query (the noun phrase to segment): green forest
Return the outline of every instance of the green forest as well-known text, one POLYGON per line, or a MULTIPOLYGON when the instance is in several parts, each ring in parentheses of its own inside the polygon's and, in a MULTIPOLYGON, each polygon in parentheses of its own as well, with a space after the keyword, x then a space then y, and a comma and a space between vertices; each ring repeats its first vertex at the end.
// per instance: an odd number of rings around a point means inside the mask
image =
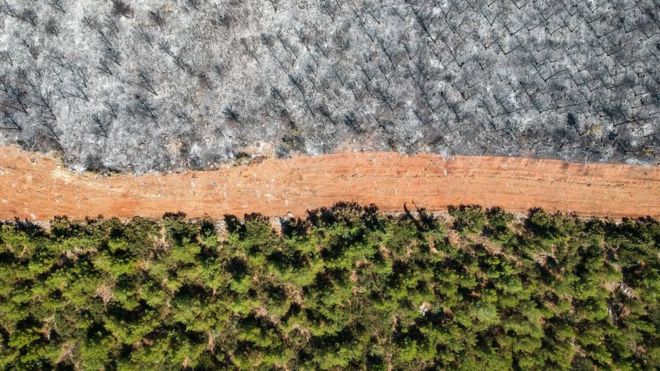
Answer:
POLYGON ((660 365, 659 330, 659 264, 660 224, 651 217, 618 221, 580 218, 533 209, 520 218, 498 208, 486 209, 476 206, 451 207, 446 218, 415 208, 396 216, 381 213, 375 206, 341 203, 309 212, 304 218, 285 218, 276 231, 268 218, 256 214, 224 217, 224 228, 210 218, 190 219, 180 213, 166 214, 159 220, 136 217, 129 221, 100 218, 76 221, 56 217, 46 229, 22 220, 6 222, 0 226, 0 368, 9 369, 383 369, 462 369, 466 370, 543 369, 656 369, 660 365))

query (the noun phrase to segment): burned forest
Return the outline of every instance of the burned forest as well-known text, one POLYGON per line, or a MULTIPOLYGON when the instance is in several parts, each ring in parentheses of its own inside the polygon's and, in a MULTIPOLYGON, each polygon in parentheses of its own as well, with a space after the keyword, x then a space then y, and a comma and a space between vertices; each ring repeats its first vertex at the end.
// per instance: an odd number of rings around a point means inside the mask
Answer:
POLYGON ((80 3, 72 0, 1 0, 0 5, 0 144, 19 144, 23 149, 58 152, 69 166, 78 170, 144 172, 185 168, 204 169, 254 156, 288 157, 294 154, 319 154, 346 151, 430 152, 439 154, 525 156, 592 162, 658 163, 660 93, 660 9, 654 0, 537 1, 513 0, 406 0, 358 1, 336 0, 302 1, 260 0, 211 2, 200 0, 91 0, 80 3))

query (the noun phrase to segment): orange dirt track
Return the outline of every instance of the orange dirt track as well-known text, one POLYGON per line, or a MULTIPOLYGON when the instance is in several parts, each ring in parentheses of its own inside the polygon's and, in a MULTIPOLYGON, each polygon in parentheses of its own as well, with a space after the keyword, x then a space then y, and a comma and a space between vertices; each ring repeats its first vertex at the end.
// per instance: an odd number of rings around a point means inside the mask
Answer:
POLYGON ((60 161, 44 155, 25 152, 15 147, 0 147, 0 219, 24 218, 45 221, 57 215, 67 215, 74 219, 98 216, 128 218, 136 215, 158 217, 167 211, 182 211, 191 216, 221 217, 225 214, 242 215, 249 212, 257 212, 270 216, 281 216, 290 211, 299 216, 304 216, 306 210, 329 205, 341 200, 376 204, 382 211, 401 211, 404 203, 413 203, 433 211, 440 211, 453 204, 479 204, 485 206, 500 206, 512 212, 523 212, 532 207, 541 207, 549 211, 575 212, 580 215, 619 217, 648 215, 660 217, 660 168, 611 164, 576 164, 553 160, 493 157, 458 157, 446 158, 436 155, 420 155, 410 156, 391 153, 344 153, 312 157, 297 157, 286 160, 267 159, 257 164, 227 167, 212 171, 189 171, 184 173, 104 176, 86 173, 82 174, 70 172, 60 161))

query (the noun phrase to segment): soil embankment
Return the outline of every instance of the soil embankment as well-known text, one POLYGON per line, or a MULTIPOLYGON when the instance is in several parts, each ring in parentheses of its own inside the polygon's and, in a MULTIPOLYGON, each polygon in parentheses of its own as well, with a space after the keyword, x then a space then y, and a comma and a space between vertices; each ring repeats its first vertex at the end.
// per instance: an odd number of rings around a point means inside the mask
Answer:
POLYGON ((436 155, 420 155, 410 156, 393 153, 344 153, 314 157, 297 157, 286 160, 267 159, 257 164, 221 168, 213 171, 190 171, 181 173, 163 174, 101 176, 87 173, 79 174, 71 172, 57 160, 45 155, 29 153, 14 147, 0 147, 0 219, 22 218, 48 220, 57 215, 67 215, 74 219, 97 216, 128 218, 137 215, 158 217, 167 211, 182 211, 191 216, 208 215, 221 218, 224 214, 242 215, 249 212, 257 212, 270 216, 286 215, 289 211, 300 217, 309 209, 330 205, 338 201, 355 201, 361 203, 375 203, 383 211, 401 211, 405 202, 436 211, 453 204, 479 204, 485 206, 500 206, 510 211, 523 212, 532 207, 541 207, 549 211, 574 212, 581 215, 618 217, 649 215, 660 218, 660 168, 612 164, 576 164, 553 160, 493 157, 458 157, 446 158, 436 155))

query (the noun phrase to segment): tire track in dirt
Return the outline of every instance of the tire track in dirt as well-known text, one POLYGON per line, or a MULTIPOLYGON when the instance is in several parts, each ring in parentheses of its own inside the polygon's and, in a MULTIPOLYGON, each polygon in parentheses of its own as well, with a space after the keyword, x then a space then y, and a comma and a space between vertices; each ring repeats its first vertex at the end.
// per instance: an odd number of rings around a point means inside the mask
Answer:
POLYGON ((475 204, 486 206, 500 206, 512 212, 524 212, 532 207, 541 207, 549 211, 575 212, 580 215, 619 217, 649 215, 660 218, 660 168, 617 164, 576 164, 554 160, 496 157, 444 157, 428 154, 410 156, 393 153, 347 153, 280 160, 268 159, 256 164, 224 167, 218 170, 161 174, 100 176, 96 174, 71 172, 57 160, 46 155, 30 153, 12 146, 0 148, 0 219, 24 218, 47 221, 56 215, 67 215, 74 219, 98 216, 127 218, 138 215, 157 217, 168 211, 182 211, 191 216, 209 215, 216 218, 229 214, 241 215, 251 212, 258 212, 268 216, 280 216, 291 212, 302 217, 306 210, 330 205, 338 201, 351 201, 376 204, 381 210, 389 212, 401 211, 405 202, 436 211, 445 210, 448 205, 475 204))

